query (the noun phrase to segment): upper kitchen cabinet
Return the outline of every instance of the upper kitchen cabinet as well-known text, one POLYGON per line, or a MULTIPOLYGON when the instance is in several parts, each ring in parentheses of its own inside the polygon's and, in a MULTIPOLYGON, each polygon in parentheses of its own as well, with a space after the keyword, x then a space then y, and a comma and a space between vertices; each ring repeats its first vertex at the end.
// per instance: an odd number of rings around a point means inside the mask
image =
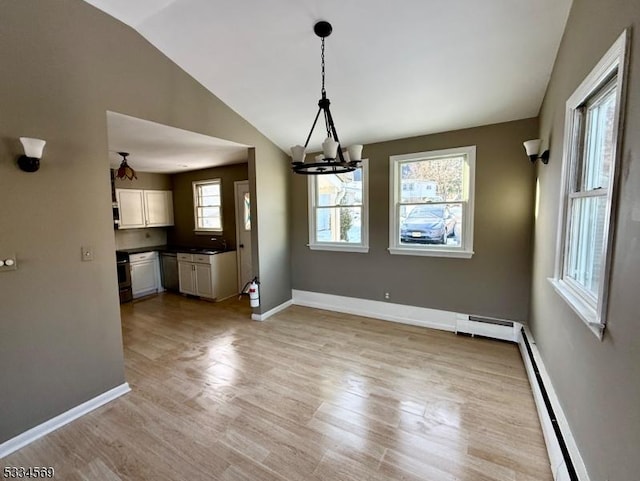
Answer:
POLYGON ((143 190, 146 216, 147 227, 157 227, 174 225, 173 208, 173 199, 171 191, 157 190, 143 190))
POLYGON ((172 191, 128 189, 116 189, 116 195, 119 211, 119 216, 120 220, 119 229, 174 226, 173 213, 172 191))
POLYGON ((142 228, 146 227, 144 211, 144 196, 142 190, 130 189, 116 189, 116 196, 119 212, 119 228, 142 228))

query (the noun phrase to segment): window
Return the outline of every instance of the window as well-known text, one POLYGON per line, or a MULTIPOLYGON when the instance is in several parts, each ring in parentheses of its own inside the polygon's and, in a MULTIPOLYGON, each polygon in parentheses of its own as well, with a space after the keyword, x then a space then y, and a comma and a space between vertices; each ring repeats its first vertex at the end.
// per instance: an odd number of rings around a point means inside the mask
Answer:
POLYGON ((313 250, 327 250, 357 252, 368 252, 368 160, 362 160, 362 166, 355 171, 341 174, 328 174, 309 176, 308 182, 309 198, 309 247, 313 250))
POLYGON ((210 232, 222 232, 221 179, 211 179, 213 180, 197 181, 193 181, 195 231, 210 232))
POLYGON ((567 102, 562 181, 562 201, 559 221, 555 276, 551 281, 559 294, 601 339, 606 322, 606 306, 613 220, 612 210, 615 186, 615 175, 619 149, 619 124, 621 116, 621 99, 626 32, 621 37, 573 94, 567 102))
POLYGON ((394 156, 390 157, 390 239, 389 250, 391 254, 437 256, 470 258, 473 254, 473 201, 475 166, 475 146, 470 146, 451 149, 394 156))
POLYGON ((243 215, 244 229, 249 232, 251 229, 250 203, 250 193, 245 191, 243 198, 243 215))

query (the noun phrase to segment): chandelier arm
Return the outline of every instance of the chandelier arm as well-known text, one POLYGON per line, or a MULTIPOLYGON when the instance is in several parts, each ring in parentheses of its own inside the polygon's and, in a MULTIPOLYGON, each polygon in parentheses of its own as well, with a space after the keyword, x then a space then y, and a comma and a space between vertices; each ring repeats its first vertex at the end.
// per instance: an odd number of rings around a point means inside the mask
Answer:
POLYGON ((325 127, 327 135, 327 137, 332 138, 332 132, 331 125, 328 114, 328 108, 325 108, 324 111, 325 127))
POLYGON ((344 163, 346 162, 343 155, 342 150, 335 126, 328 104, 325 108, 325 114, 328 119, 329 126, 333 135, 333 139, 338 143, 338 156, 341 162, 344 163))
POLYGON ((316 125, 321 111, 322 111, 322 107, 320 107, 316 115, 310 131, 307 138, 304 146, 306 150, 312 134, 314 130, 316 125))

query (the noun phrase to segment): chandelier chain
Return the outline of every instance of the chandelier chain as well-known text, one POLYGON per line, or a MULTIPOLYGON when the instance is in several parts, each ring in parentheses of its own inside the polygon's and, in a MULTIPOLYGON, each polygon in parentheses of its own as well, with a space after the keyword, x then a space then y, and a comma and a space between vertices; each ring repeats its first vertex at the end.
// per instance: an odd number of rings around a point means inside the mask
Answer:
POLYGON ((325 39, 323 36, 321 43, 321 59, 322 81, 322 87, 321 92, 323 97, 325 97, 326 93, 325 86, 325 39))

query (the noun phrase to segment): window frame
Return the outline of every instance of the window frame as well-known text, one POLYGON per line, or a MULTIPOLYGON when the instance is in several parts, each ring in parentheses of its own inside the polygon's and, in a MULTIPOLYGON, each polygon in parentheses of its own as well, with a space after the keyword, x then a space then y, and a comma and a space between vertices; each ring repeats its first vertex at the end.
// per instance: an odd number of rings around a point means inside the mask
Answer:
MULTIPOLYGON (((390 156, 389 191, 389 244, 388 251, 393 255, 404 255, 461 258, 468 259, 473 256, 475 185, 476 145, 390 156), (400 229, 399 202, 401 188, 399 170, 401 164, 408 161, 418 161, 446 157, 454 157, 465 155, 463 171, 463 201, 449 203, 462 203, 463 241, 459 247, 424 244, 409 245, 400 243, 399 237, 400 229)), ((446 204, 447 202, 437 202, 446 204)))
POLYGON ((603 337, 607 321, 607 312, 615 221, 616 196, 619 174, 626 92, 626 82, 628 55, 628 30, 625 30, 566 102, 565 115, 565 127, 561 182, 554 276, 548 279, 557 293, 601 341, 603 337), (602 192, 580 190, 577 177, 584 167, 583 150, 585 145, 583 123, 587 116, 580 112, 591 102, 606 95, 608 89, 612 88, 615 84, 616 105, 614 114, 613 137, 610 172, 606 195, 601 261, 597 296, 594 296, 568 275, 570 234, 573 209, 574 199, 603 197, 602 192))
POLYGON ((194 233, 199 234, 222 233, 224 225, 223 220, 222 179, 218 178, 213 179, 197 180, 192 182, 193 200, 194 228, 194 233), (219 210, 220 228, 211 228, 199 227, 198 222, 198 207, 202 207, 198 203, 198 187, 206 185, 212 185, 216 183, 219 187, 220 193, 220 204, 217 206, 206 206, 209 207, 217 207, 219 210))
POLYGON ((316 212, 319 207, 316 203, 316 188, 318 175, 312 175, 308 176, 307 190, 308 192, 308 242, 307 246, 310 250, 342 252, 365 253, 369 252, 369 170, 368 159, 362 159, 361 163, 362 175, 361 235, 361 243, 355 243, 332 242, 316 241, 316 225, 317 217, 316 212))

